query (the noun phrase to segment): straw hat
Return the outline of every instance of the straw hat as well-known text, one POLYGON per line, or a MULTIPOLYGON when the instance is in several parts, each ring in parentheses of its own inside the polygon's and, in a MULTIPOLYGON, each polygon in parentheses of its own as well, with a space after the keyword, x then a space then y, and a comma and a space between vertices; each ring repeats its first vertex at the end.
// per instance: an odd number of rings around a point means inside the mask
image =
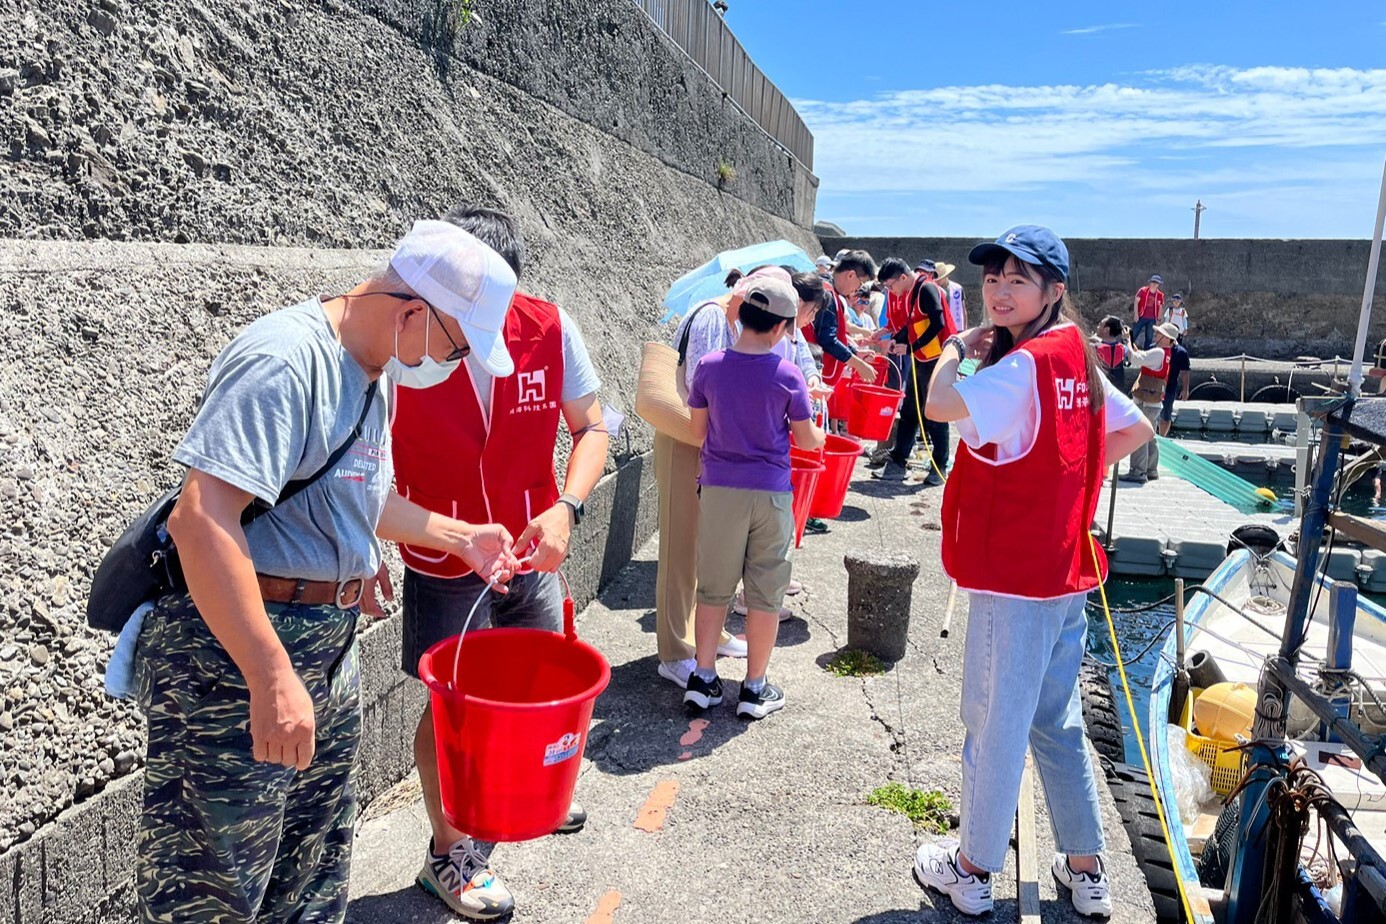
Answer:
POLYGON ((1165 322, 1154 327, 1154 331, 1171 340, 1178 340, 1181 332, 1177 326, 1171 322, 1165 322))
POLYGON ((945 279, 956 269, 955 265, 945 262, 936 262, 936 280, 941 281, 945 279))

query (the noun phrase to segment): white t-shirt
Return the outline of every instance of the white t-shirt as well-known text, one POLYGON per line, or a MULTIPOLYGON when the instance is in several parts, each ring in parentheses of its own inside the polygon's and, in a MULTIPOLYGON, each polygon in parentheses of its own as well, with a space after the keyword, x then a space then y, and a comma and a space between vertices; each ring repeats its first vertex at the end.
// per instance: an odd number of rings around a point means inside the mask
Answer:
POLYGON ((1188 327, 1188 314, 1186 308, 1169 306, 1165 310, 1165 315, 1164 320, 1175 325, 1181 333, 1187 333, 1188 327))
MULTIPOLYGON (((562 394, 560 400, 565 403, 597 392, 601 385, 599 376, 591 359, 579 327, 566 311, 558 308, 564 361, 562 394)), ((483 415, 489 415, 493 377, 476 355, 469 355, 465 360, 477 390, 483 415)))
MULTIPOLYGON (((969 416, 955 421, 960 437, 970 448, 977 449, 988 444, 996 445, 996 462, 1010 461, 1024 455, 1031 447, 1038 431, 1040 407, 1034 359, 1027 353, 1017 349, 997 363, 957 382, 955 386, 969 412, 969 416)), ((1105 379, 1099 375, 1096 383, 1104 389, 1106 432, 1110 433, 1134 425, 1145 418, 1131 399, 1112 388, 1108 388, 1105 379)))

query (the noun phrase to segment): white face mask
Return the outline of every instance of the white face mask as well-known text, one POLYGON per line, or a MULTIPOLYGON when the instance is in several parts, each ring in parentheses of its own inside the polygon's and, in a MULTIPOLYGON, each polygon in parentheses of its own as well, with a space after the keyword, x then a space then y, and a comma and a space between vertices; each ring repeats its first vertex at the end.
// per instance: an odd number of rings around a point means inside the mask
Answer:
POLYGON ((424 356, 416 366, 407 366, 398 357, 398 328, 395 332, 395 354, 388 359, 383 370, 390 380, 402 387, 417 389, 429 388, 442 383, 461 365, 461 359, 446 363, 439 362, 431 357, 428 352, 429 328, 430 324, 426 315, 425 344, 424 356))

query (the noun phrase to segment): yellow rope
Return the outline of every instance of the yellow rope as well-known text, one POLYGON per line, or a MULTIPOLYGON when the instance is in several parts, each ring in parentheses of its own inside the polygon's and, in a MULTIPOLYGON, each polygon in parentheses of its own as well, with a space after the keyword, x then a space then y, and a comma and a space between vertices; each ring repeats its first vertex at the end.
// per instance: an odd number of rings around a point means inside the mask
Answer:
MULTIPOLYGON (((1095 541, 1089 531, 1088 537, 1093 562, 1099 578, 1098 588, 1120 677, 1127 706, 1131 717, 1140 754, 1165 840, 1173 858, 1173 842, 1140 723, 1134 704, 1114 623, 1101 577, 1100 563, 1097 554, 1095 541)), ((1192 911, 1184 880, 1176 868, 1174 872, 1182 907, 1186 918, 1191 924, 1197 920, 1192 911)))

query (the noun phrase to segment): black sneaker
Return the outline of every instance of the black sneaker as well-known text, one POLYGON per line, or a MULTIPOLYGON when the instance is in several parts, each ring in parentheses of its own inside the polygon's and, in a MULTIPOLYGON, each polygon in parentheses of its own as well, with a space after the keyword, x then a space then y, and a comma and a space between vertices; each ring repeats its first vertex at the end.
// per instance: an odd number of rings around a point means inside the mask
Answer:
POLYGON ((743 684, 740 691, 737 712, 738 716, 754 719, 761 719, 783 708, 785 704, 784 691, 767 681, 758 693, 752 692, 743 684))
POLYGON ((825 520, 818 518, 809 518, 806 522, 804 530, 806 534, 826 534, 829 530, 829 526, 825 520))
POLYGON ((704 680, 695 673, 689 675, 685 694, 683 700, 685 705, 700 710, 704 710, 722 703, 723 699, 723 692, 720 678, 715 677, 712 681, 704 680))
POLYGON ((871 477, 878 480, 893 482, 901 482, 906 481, 907 469, 903 466, 891 459, 880 470, 872 472, 871 477))
POLYGON ((944 485, 944 479, 939 475, 937 471, 931 468, 927 476, 922 483, 924 487, 937 487, 944 485))

